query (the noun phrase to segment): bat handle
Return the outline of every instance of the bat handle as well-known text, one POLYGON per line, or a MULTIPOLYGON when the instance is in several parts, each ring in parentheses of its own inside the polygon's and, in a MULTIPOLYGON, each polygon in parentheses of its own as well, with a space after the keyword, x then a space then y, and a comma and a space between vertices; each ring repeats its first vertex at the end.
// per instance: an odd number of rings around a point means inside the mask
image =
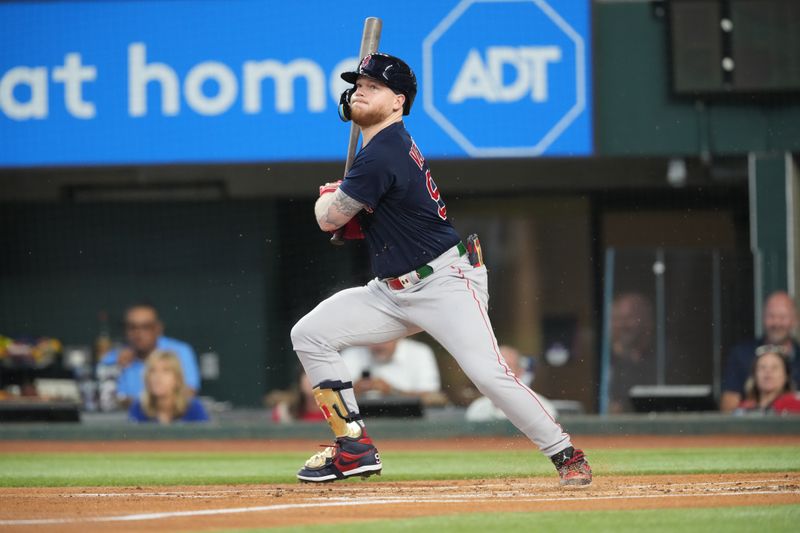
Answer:
POLYGON ((343 239, 343 235, 344 229, 340 228, 334 232, 329 242, 334 245, 340 246, 345 244, 345 240, 343 239))

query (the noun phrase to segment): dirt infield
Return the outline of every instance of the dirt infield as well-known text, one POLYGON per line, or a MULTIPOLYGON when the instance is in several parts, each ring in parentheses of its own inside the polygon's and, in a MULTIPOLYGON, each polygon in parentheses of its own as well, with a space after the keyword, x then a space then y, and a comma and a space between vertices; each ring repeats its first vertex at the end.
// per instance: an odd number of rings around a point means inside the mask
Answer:
POLYGON ((388 483, 364 482, 319 486, 297 485, 103 488, 57 489, 0 489, 0 528, 5 531, 39 531, 43 529, 68 532, 115 531, 159 531, 204 530, 286 526, 344 521, 413 517, 417 516, 485 512, 646 509, 781 504, 800 504, 800 474, 775 474, 609 477, 599 478, 589 489, 560 490, 554 478, 388 483))
MULTIPOLYGON (((544 478, 402 482, 381 482, 379 478, 348 483, 318 486, 298 484, 171 487, 17 488, 0 489, 0 531, 181 531, 268 527, 378 519, 480 512, 679 508, 780 504, 800 504, 800 472, 781 473, 639 476, 599 476, 590 488, 566 490, 558 487, 556 476, 544 478)), ((579 443, 587 448, 658 446, 800 445, 800 437, 640 437, 614 438, 582 437, 579 443)), ((60 451, 88 452, 173 451, 186 449, 186 442, 69 443, 43 442, 2 442, 0 453, 60 451)), ((444 441, 388 441, 381 443, 382 449, 470 449, 531 447, 523 438, 444 441)), ((192 451, 272 451, 292 449, 300 442, 203 441, 192 443, 192 451)))

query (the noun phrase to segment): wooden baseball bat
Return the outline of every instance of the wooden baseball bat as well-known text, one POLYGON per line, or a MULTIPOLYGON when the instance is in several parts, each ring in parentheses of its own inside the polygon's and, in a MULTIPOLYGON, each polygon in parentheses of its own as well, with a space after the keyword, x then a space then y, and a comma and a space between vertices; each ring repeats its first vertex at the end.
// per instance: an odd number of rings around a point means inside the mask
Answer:
MULTIPOLYGON (((369 17, 365 19, 359 53, 359 61, 364 57, 369 54, 377 51, 381 35, 382 25, 382 19, 375 17, 369 17)), ((356 124, 351 122, 346 161, 343 174, 345 177, 352 165, 355 156, 360 134, 360 129, 356 124)), ((342 227, 332 235, 330 242, 335 245, 341 245, 345 242, 342 237, 343 229, 342 227)))

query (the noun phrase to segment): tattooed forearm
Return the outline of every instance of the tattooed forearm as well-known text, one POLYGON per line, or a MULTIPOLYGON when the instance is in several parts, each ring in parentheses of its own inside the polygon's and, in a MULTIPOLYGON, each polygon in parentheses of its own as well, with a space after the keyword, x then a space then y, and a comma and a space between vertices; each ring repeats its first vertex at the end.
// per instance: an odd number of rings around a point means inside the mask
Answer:
POLYGON ((325 231, 332 231, 344 225, 364 207, 364 205, 350 197, 340 190, 336 192, 322 196, 315 205, 315 213, 319 226, 325 231))
POLYGON ((340 190, 337 190, 334 194, 333 202, 330 209, 337 211, 342 215, 347 217, 348 219, 351 218, 362 209, 364 205, 350 197, 340 190))

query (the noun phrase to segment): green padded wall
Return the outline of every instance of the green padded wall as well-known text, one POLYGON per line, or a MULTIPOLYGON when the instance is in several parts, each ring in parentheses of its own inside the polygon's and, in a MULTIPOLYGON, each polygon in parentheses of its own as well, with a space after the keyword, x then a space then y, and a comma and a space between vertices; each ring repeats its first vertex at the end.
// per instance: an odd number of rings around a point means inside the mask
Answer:
POLYGON ((99 331, 98 314, 101 309, 109 312, 113 338, 122 339, 121 319, 124 307, 134 301, 146 299, 158 306, 168 335, 191 342, 198 354, 211 351, 219 354, 221 370, 219 380, 203 382, 202 393, 243 405, 258 404, 267 385, 268 346, 274 335, 273 310, 276 288, 274 252, 280 244, 275 227, 275 209, 272 202, 53 204, 7 204, 0 207, 0 245, 4 257, 0 263, 0 333, 7 335, 55 336, 67 344, 91 345, 99 331))
POLYGON ((756 101, 745 99, 722 101, 718 99, 700 104, 691 97, 674 97, 671 92, 666 18, 656 16, 652 4, 645 2, 597 2, 593 7, 595 19, 594 60, 595 116, 595 145, 599 156, 648 155, 697 155, 705 149, 716 155, 745 154, 752 151, 800 151, 800 98, 784 99, 776 97, 756 101))

